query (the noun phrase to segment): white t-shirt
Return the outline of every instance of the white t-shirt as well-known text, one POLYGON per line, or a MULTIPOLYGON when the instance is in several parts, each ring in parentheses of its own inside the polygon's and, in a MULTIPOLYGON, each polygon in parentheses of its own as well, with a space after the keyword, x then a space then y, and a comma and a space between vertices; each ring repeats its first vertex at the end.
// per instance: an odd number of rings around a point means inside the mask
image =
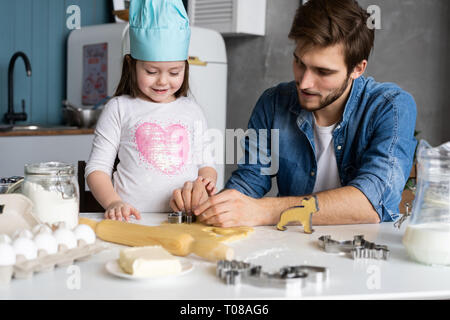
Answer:
POLYGON ((203 136, 207 127, 206 119, 200 107, 192 98, 182 97, 170 103, 153 103, 145 100, 124 95, 110 100, 104 108, 96 126, 92 150, 86 168, 85 177, 97 170, 104 172, 111 175, 117 153, 120 161, 113 175, 113 184, 116 191, 122 200, 132 205, 141 212, 171 212, 169 202, 174 190, 182 187, 185 182, 195 180, 201 167, 214 167, 213 157, 204 158, 203 151, 206 147, 203 136))
POLYGON ((317 125, 314 115, 314 142, 316 151, 317 173, 315 185, 313 191, 314 193, 341 187, 340 178, 337 166, 332 133, 337 124, 325 127, 317 125))

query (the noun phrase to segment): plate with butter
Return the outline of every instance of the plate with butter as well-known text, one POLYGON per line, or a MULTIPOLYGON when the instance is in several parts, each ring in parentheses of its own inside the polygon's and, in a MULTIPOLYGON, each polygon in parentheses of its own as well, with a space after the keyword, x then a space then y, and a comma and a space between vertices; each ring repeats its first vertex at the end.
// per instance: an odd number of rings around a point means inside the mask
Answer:
POLYGON ((145 246, 143 247, 138 247, 128 248, 121 250, 119 259, 112 260, 106 263, 105 267, 108 272, 119 277, 134 280, 147 280, 178 276, 183 275, 191 271, 194 267, 191 261, 177 258, 160 246, 145 246))

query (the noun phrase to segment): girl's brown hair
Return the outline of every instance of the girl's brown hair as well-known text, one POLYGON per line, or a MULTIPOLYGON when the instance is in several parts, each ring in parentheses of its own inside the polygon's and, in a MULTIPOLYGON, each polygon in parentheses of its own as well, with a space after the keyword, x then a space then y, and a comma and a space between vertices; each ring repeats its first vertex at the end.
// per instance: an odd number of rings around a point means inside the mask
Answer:
POLYGON ((360 7, 356 0, 309 0, 306 4, 299 7, 296 13, 289 35, 289 39, 299 40, 303 41, 306 46, 314 46, 325 47, 341 43, 344 45, 345 50, 344 55, 348 73, 351 73, 355 66, 364 60, 368 60, 371 51, 373 47, 375 34, 374 30, 367 26, 368 13, 360 7))
MULTIPOLYGON (((115 93, 114 96, 128 95, 134 98, 141 96, 143 94, 139 88, 137 84, 136 68, 136 64, 137 60, 133 58, 130 54, 124 55, 122 70, 121 78, 115 93)), ((186 59, 185 64, 184 78, 183 83, 179 90, 174 94, 176 98, 183 96, 185 97, 188 95, 189 87, 189 64, 186 59)))

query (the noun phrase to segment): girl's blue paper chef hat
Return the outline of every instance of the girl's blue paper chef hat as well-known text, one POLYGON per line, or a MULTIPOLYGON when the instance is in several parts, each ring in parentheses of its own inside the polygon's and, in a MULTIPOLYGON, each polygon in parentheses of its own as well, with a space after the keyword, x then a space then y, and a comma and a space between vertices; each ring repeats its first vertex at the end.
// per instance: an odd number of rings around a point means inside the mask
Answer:
POLYGON ((130 50, 131 56, 135 59, 147 61, 180 61, 188 59, 188 53, 190 38, 190 33, 189 20, 185 9, 182 0, 131 0, 129 9, 130 39, 130 50))

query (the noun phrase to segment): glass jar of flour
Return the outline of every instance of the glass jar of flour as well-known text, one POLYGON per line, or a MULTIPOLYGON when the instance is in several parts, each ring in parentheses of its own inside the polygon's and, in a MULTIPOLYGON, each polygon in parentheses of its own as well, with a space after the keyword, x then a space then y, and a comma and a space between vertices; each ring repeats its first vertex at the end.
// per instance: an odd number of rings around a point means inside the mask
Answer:
POLYGON ((417 151, 417 164, 418 176, 416 194, 413 204, 413 209, 410 221, 408 225, 403 238, 403 242, 410 256, 415 260, 422 263, 430 265, 450 265, 450 141, 433 149, 426 141, 422 140, 419 144, 417 151))
POLYGON ((73 229, 78 223, 79 205, 79 189, 78 182, 75 176, 75 170, 73 165, 57 162, 48 162, 44 163, 29 164, 25 165, 25 176, 22 191, 34 204, 33 211, 38 218, 44 223, 53 224, 60 222, 64 222, 67 228, 73 229))

